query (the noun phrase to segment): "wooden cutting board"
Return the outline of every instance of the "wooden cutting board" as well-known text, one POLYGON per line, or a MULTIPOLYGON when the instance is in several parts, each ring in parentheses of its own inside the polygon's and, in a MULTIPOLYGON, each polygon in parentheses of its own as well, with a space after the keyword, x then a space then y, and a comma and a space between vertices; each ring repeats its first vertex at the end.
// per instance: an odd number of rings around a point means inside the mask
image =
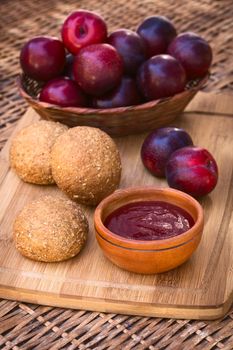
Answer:
MULTIPOLYGON (((199 93, 182 116, 175 121, 174 125, 185 128, 191 135, 195 144, 208 149, 216 158, 220 173, 218 185, 212 193, 201 200, 205 214, 205 225, 203 237, 199 248, 188 262, 173 271, 157 275, 139 275, 121 270, 106 259, 95 241, 92 218, 93 210, 86 210, 90 225, 90 232, 88 242, 84 250, 77 257, 63 263, 37 263, 22 257, 16 250, 12 241, 12 225, 15 217, 24 205, 41 194, 55 193, 59 190, 54 186, 40 186, 25 184, 9 168, 8 156, 10 139, 1 153, 0 166, 0 297, 41 304, 114 313, 133 314, 149 316, 207 319, 212 319, 222 316, 230 307, 233 300, 233 181, 232 173, 233 167, 233 109, 232 96, 199 93)), ((123 170, 121 187, 128 187, 142 185, 167 186, 166 181, 154 177, 145 170, 140 159, 140 148, 145 134, 116 139, 122 156, 123 170)), ((18 124, 15 132, 39 118, 30 108, 18 124)))

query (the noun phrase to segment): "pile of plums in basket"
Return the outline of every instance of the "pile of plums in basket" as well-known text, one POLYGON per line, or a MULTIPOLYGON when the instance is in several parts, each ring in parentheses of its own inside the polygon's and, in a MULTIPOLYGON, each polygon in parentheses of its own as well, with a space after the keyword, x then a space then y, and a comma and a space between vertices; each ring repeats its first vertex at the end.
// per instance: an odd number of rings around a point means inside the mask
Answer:
POLYGON ((61 40, 55 37, 39 36, 31 39, 23 46, 20 56, 20 61, 23 72, 31 78, 44 83, 39 98, 42 101, 64 107, 73 106, 81 107, 108 108, 135 105, 148 101, 172 96, 183 91, 188 81, 205 76, 209 69, 212 59, 212 50, 206 40, 194 33, 190 32, 178 34, 173 24, 168 18, 161 16, 154 16, 146 18, 135 31, 127 29, 119 29, 109 34, 104 19, 96 13, 84 10, 79 10, 70 14, 63 24, 61 31, 61 40))

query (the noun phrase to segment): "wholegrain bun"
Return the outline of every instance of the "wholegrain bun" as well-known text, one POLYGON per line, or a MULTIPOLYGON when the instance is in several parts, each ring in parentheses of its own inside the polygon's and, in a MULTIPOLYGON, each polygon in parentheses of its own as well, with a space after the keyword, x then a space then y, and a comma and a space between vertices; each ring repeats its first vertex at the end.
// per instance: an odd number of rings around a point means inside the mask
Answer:
POLYGON ((13 236, 16 247, 22 255, 33 260, 47 262, 56 262, 68 259, 78 254, 86 242, 88 231, 88 222, 80 206, 68 199, 52 196, 44 196, 26 205, 23 209, 14 222, 13 231, 13 236))
POLYGON ((10 150, 10 162, 11 166, 23 181, 35 184, 41 184, 45 185, 55 183, 52 175, 50 157, 51 148, 57 138, 68 129, 67 126, 55 122, 42 120, 37 122, 36 122, 21 130, 19 132, 15 137, 12 142, 10 150))
POLYGON ((121 162, 119 153, 116 145, 109 135, 99 129, 91 127, 80 126, 72 128, 67 131, 58 137, 52 148, 51 155, 52 173, 55 181, 59 188, 63 191, 72 199, 86 205, 96 205, 105 197, 113 192, 119 185, 121 174, 121 162))

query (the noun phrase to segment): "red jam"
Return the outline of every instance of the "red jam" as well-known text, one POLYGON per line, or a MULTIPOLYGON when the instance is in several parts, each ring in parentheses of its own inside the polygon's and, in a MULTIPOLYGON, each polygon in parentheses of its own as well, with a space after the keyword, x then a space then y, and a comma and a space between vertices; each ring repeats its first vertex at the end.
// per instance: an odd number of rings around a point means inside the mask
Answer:
POLYGON ((190 214, 183 209, 175 205, 161 201, 142 201, 140 202, 133 202, 123 206, 112 212, 105 220, 104 224, 110 231, 127 239, 142 240, 159 240, 168 238, 179 235, 188 230, 194 225, 194 221, 190 214))

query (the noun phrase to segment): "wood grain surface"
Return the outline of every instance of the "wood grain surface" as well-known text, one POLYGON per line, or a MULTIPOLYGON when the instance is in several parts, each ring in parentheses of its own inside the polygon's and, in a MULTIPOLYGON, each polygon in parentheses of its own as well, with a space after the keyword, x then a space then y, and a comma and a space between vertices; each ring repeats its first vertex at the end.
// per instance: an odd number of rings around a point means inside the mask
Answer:
MULTIPOLYGON (((191 135, 196 145, 207 148, 214 156, 219 166, 220 175, 218 185, 212 193, 201 200, 205 215, 205 225, 203 237, 199 248, 189 261, 177 269, 163 274, 148 276, 125 272, 112 264, 104 257, 95 240, 92 220, 93 210, 85 208, 90 224, 90 232, 87 245, 80 255, 66 262, 49 264, 33 262, 21 256, 15 249, 12 240, 12 225, 15 217, 25 204, 40 195, 51 193, 62 195, 54 185, 48 187, 25 184, 9 169, 8 155, 11 138, 2 151, 0 161, 0 278, 0 297, 42 304, 100 311, 153 316, 204 319, 217 318, 224 314, 231 306, 233 294, 233 252, 232 244, 233 220, 232 216, 233 200, 232 172, 233 164, 233 120, 230 116, 232 112, 232 97, 199 93, 183 115, 177 119, 175 125, 185 128, 191 135)), ((145 170, 140 159, 140 148, 146 134, 115 139, 122 155, 123 170, 121 188, 144 185, 167 187, 166 180, 156 179, 145 170)), ((29 124, 38 118, 34 111, 29 109, 17 126, 17 130, 29 124)))

